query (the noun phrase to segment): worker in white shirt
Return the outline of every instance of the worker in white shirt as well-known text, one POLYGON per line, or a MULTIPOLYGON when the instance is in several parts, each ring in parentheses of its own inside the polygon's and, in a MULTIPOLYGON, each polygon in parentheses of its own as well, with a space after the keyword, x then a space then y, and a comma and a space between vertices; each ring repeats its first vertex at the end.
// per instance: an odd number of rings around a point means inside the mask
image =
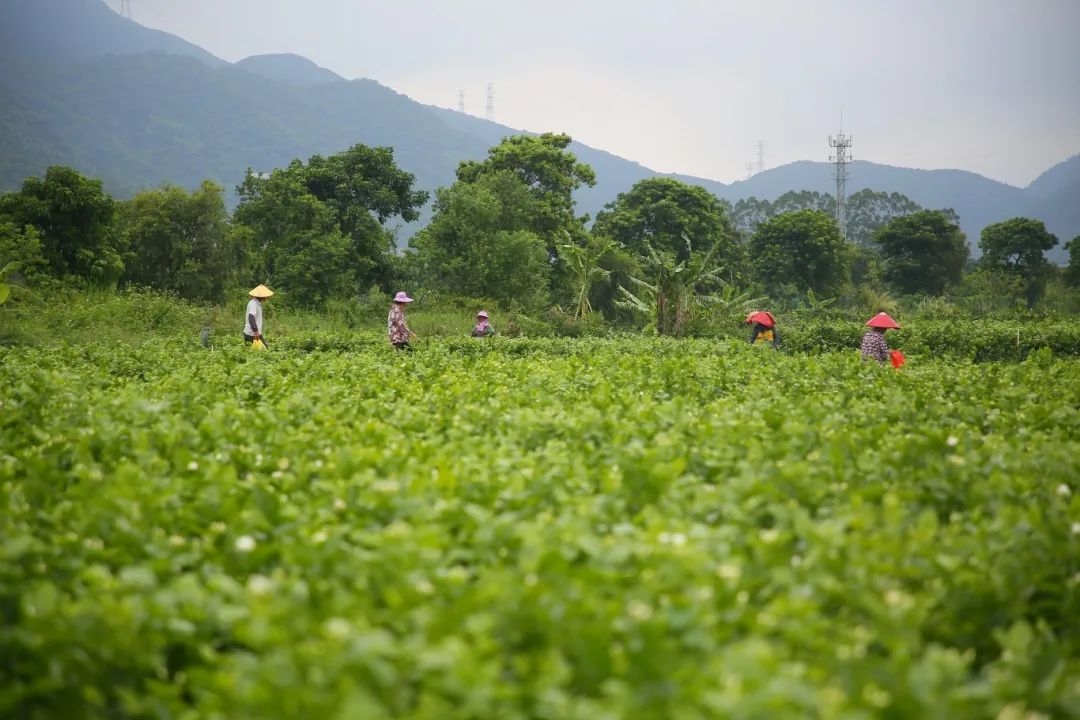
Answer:
POLYGON ((260 284, 248 293, 251 298, 247 306, 246 317, 243 333, 245 343, 250 345, 257 339, 265 344, 263 336, 263 314, 262 303, 266 298, 271 297, 274 293, 264 285, 260 284))

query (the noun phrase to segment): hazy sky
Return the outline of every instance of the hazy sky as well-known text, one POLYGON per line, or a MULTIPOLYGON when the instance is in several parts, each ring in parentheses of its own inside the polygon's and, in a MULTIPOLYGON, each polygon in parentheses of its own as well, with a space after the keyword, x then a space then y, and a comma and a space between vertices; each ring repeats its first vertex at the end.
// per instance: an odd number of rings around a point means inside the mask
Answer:
POLYGON ((1080 0, 532 0, 130 0, 136 21, 174 33, 232 62, 253 54, 297 52, 347 78, 369 77, 427 104, 457 108, 459 88, 466 91, 466 112, 483 117, 487 82, 494 83, 495 121, 519 129, 566 132, 583 142, 666 172, 681 172, 728 182, 745 177, 762 141, 766 168, 802 159, 828 160, 828 136, 841 128, 852 136, 854 158, 919 168, 963 168, 1022 187, 1054 164, 1080 151, 1080 0))

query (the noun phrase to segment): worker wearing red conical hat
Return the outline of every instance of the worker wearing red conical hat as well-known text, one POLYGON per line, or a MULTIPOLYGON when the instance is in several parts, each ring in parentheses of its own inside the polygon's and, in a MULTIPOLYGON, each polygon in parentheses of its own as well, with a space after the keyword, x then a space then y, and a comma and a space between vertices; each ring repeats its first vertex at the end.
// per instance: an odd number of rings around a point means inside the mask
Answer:
POLYGON ((880 363, 888 362, 890 356, 889 349, 885 339, 885 330, 901 328, 886 312, 880 312, 867 321, 866 325, 869 329, 863 336, 860 350, 863 358, 876 360, 880 363))
POLYGON ((745 319, 745 323, 752 325, 751 335, 748 341, 752 344, 763 343, 770 343, 774 349, 779 347, 780 341, 779 334, 776 327, 776 321, 773 315, 767 311, 755 311, 748 314, 745 319))

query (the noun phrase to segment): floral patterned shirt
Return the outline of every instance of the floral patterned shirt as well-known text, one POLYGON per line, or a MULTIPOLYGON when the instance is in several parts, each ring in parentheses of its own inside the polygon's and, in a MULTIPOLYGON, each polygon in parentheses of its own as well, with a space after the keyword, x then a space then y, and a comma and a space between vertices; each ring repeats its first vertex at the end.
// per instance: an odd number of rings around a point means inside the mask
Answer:
POLYGON ((410 333, 409 329, 406 324, 404 309, 395 304, 391 309, 388 316, 388 331, 389 339, 392 344, 408 342, 410 333))
POLYGON ((864 359, 870 358, 882 363, 886 362, 889 358, 889 350, 883 333, 878 332, 874 330, 870 330, 864 334, 861 344, 861 354, 864 359))

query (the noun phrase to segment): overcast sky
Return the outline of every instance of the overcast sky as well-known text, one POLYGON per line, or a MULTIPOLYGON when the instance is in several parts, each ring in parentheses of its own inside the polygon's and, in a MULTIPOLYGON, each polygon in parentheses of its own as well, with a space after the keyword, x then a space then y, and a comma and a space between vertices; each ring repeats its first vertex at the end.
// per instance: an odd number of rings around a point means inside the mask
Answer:
POLYGON ((963 168, 1022 187, 1050 166, 1080 151, 1080 0, 543 0, 130 0, 137 22, 172 32, 232 62, 255 53, 298 53, 348 78, 369 77, 427 104, 457 108, 459 89, 466 91, 466 112, 483 117, 487 82, 494 83, 495 121, 519 129, 566 132, 583 142, 665 172, 679 172, 730 182, 745 177, 762 141, 766 168, 802 159, 828 160, 828 136, 841 129, 853 136, 852 155, 857 159, 918 168, 963 168))

